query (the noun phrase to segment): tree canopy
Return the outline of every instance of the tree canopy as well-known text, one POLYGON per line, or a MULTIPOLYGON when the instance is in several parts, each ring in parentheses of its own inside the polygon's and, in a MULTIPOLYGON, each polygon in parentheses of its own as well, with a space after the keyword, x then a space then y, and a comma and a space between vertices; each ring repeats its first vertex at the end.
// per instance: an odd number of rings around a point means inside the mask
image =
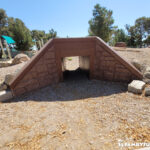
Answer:
POLYGON ((0 36, 3 35, 9 36, 13 37, 13 38, 16 42, 16 46, 17 50, 25 51, 30 49, 31 48, 33 44, 32 40, 38 41, 42 40, 45 44, 50 38, 53 38, 57 36, 57 32, 53 29, 50 29, 48 33, 47 33, 43 30, 44 31, 38 30, 33 30, 31 31, 28 29, 23 21, 17 18, 9 17, 7 15, 5 11, 6 10, 0 9, 0 36))
POLYGON ((93 12, 93 17, 89 22, 89 35, 92 36, 98 36, 104 40, 104 41, 108 42, 110 39, 112 34, 113 28, 113 26, 112 26, 114 22, 114 20, 112 16, 113 12, 111 10, 107 10, 106 8, 101 6, 98 4, 96 5, 95 6, 93 12))
POLYGON ((139 17, 141 18, 136 19, 135 24, 133 26, 127 25, 126 26, 127 32, 128 30, 128 46, 137 47, 142 47, 144 44, 148 44, 146 45, 150 44, 148 38, 149 38, 150 30, 150 18, 143 17, 139 17), (145 40, 146 42, 146 43, 144 42, 145 40))
POLYGON ((13 18, 9 18, 9 22, 8 20, 9 26, 8 25, 9 29, 10 33, 11 31, 11 36, 13 37, 16 42, 16 48, 19 50, 24 50, 22 51, 28 50, 29 50, 29 49, 32 45, 32 39, 30 31, 20 19, 16 18, 17 19, 13 18))

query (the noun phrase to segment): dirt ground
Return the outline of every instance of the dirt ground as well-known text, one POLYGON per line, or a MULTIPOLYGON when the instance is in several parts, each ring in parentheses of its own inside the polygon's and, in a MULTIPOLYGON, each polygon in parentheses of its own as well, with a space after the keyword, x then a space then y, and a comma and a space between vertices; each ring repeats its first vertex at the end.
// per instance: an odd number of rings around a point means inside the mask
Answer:
POLYGON ((118 53, 129 61, 130 61, 130 62, 134 59, 138 60, 142 65, 145 65, 150 66, 150 48, 122 48, 114 47, 114 48, 118 53))
MULTIPOLYGON (((144 94, 140 95, 136 95, 127 92, 127 84, 93 80, 89 80, 84 72, 71 72, 71 75, 65 81, 54 86, 49 86, 13 99, 6 102, 0 103, 0 150, 9 150, 7 149, 16 150, 128 150, 137 149, 141 147, 119 147, 118 142, 120 139, 124 143, 134 143, 141 142, 150 143, 150 97, 144 97, 144 94)), ((68 69, 72 70, 71 67, 76 68, 78 58, 74 57, 67 62, 68 69)), ((130 59, 134 56, 132 52, 124 52, 120 50, 119 53, 130 59)), ((146 55, 145 60, 140 58, 143 63, 149 64, 149 57, 144 52, 143 56, 146 55)), ((8 73, 10 68, 5 68, 8 73)), ((139 57, 139 52, 137 52, 137 57, 139 57)), ((5 72, 4 67, 2 72, 5 72)))

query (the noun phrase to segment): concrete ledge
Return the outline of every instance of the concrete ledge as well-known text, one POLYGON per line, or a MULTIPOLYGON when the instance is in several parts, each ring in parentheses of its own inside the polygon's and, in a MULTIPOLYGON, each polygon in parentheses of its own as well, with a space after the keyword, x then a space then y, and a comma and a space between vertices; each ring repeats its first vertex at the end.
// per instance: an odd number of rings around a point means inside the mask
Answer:
POLYGON ((0 91, 0 102, 13 98, 12 92, 10 91, 0 91))

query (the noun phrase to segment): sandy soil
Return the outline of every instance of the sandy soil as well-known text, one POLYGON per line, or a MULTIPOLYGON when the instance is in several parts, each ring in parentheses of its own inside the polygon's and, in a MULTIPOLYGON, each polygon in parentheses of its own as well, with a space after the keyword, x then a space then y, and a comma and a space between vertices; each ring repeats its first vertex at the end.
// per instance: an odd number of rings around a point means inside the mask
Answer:
MULTIPOLYGON (((93 149, 98 150, 108 150, 113 149, 118 150, 122 149, 118 145, 118 140, 122 140, 125 142, 150 142, 150 102, 150 98, 146 98, 143 96, 139 96, 126 92, 127 85, 119 83, 112 83, 108 82, 84 79, 79 80, 75 74, 74 80, 68 80, 53 87, 47 87, 11 100, 11 102, 0 103, 0 149, 28 150, 28 149, 35 150, 39 149, 50 150, 82 150, 89 150, 93 149)), ((128 149, 124 147, 123 149, 128 149)))
POLYGON ((19 71, 26 63, 22 63, 20 64, 19 64, 7 67, 1 68, 0 69, 0 83, 4 81, 6 74, 13 74, 19 71))
MULTIPOLYGON (((141 147, 118 147, 118 140, 123 140, 122 144, 126 142, 132 143, 139 142, 150 142, 150 98, 147 98, 142 95, 135 95, 127 92, 127 85, 122 83, 117 83, 93 80, 89 80, 84 72, 71 72, 71 76, 66 79, 65 81, 54 86, 49 86, 16 98, 0 104, 0 149, 5 150, 11 149, 14 150, 84 150, 119 150, 136 149, 141 147)), ((71 66, 76 67, 75 63, 77 58, 68 61, 68 70, 71 66)), ((6 69, 9 73, 9 68, 6 69)))

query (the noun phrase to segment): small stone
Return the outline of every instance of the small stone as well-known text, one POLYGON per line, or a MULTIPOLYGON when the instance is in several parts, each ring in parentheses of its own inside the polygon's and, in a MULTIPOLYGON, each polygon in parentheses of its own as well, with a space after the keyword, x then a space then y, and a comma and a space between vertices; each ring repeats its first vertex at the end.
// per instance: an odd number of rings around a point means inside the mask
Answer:
POLYGON ((0 91, 6 90, 7 89, 7 85, 3 83, 3 84, 0 85, 0 91))
POLYGON ((12 92, 10 91, 0 91, 0 101, 3 101, 13 98, 12 92))
POLYGON ((148 88, 145 88, 145 96, 150 96, 150 87, 146 87, 148 88))
POLYGON ((143 89, 144 89, 145 85, 145 82, 137 80, 133 80, 128 86, 128 91, 136 94, 141 94, 143 89))
POLYGON ((150 79, 150 72, 145 72, 144 75, 144 77, 150 79))
POLYGON ((10 85, 10 82, 13 80, 14 76, 13 74, 7 74, 5 77, 5 81, 4 82, 8 85, 10 85))

